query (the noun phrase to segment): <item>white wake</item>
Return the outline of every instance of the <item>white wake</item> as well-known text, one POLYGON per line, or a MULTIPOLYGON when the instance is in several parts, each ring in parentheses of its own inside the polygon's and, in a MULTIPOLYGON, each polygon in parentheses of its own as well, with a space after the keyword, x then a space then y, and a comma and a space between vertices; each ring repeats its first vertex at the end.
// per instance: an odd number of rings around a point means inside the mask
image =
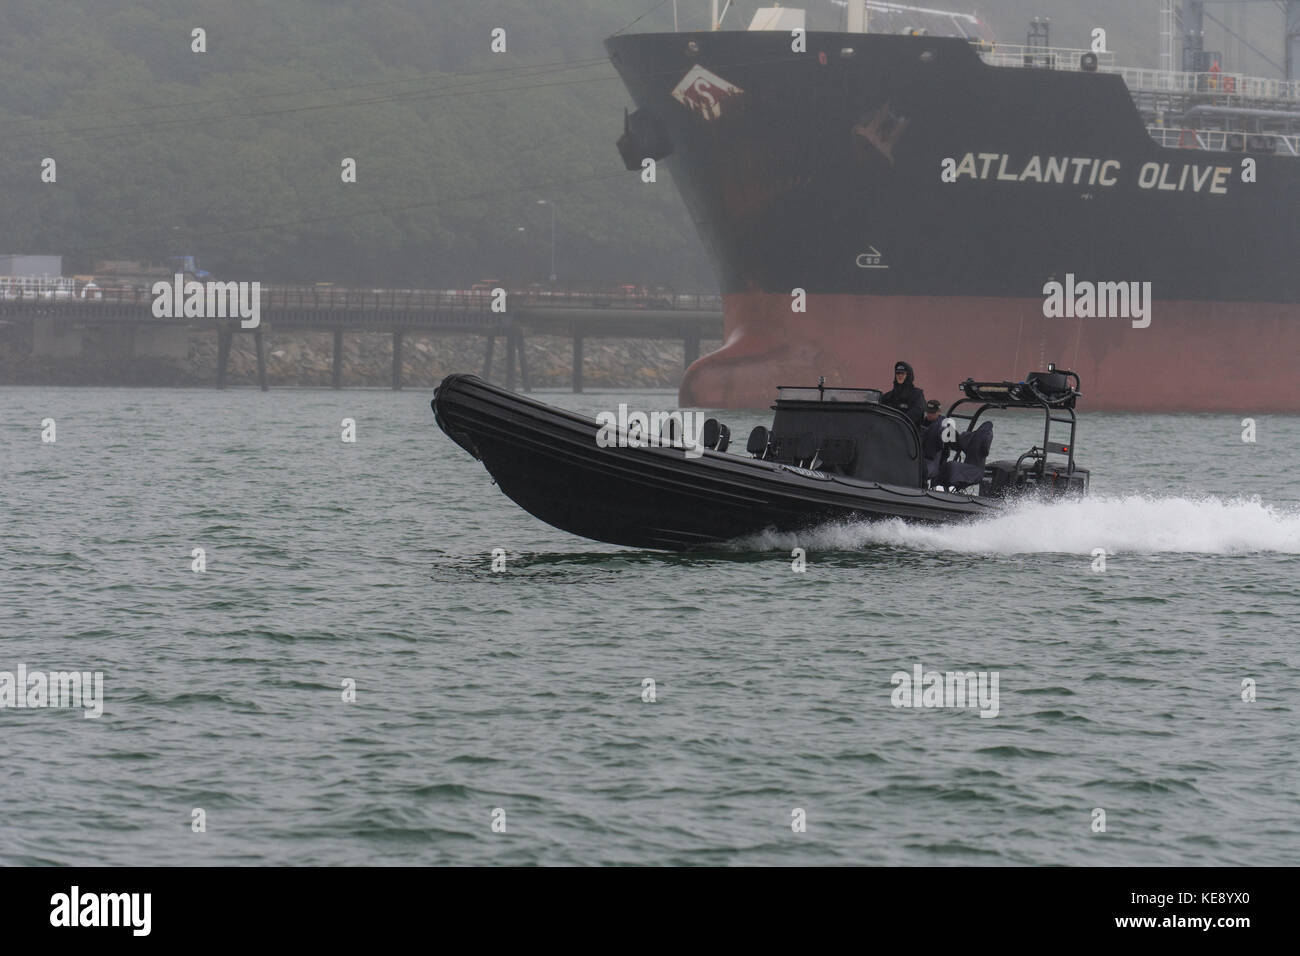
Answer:
POLYGON ((1020 502, 1001 514, 969 522, 946 525, 912 524, 899 519, 826 525, 804 535, 765 533, 737 541, 735 546, 747 550, 788 550, 796 546, 811 550, 855 550, 884 545, 915 550, 991 554, 1046 553, 1089 553, 1100 547, 1111 553, 1189 553, 1222 554, 1261 552, 1300 554, 1300 512, 1266 504, 1255 498, 1232 499, 1134 496, 1098 497, 1052 502, 1020 502))

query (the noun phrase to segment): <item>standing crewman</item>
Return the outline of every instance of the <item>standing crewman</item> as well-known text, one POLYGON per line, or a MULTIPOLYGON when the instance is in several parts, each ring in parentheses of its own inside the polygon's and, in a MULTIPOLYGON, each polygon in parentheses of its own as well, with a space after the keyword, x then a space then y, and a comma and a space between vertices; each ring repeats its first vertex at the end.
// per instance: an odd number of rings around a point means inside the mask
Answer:
POLYGON ((894 387, 882 397, 881 402, 902 412, 910 418, 919 431, 922 427, 925 410, 925 399, 923 391, 914 384, 914 372, 909 363, 899 360, 894 367, 894 387))

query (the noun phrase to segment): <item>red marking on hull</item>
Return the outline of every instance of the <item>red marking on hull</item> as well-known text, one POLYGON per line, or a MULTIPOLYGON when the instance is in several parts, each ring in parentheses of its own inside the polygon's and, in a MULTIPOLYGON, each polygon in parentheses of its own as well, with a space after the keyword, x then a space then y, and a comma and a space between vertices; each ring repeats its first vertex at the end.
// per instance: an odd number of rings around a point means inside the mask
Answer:
POLYGON ((1300 351, 1300 304, 1155 301, 1148 328, 1137 329, 1125 318, 1047 319, 1042 314, 1042 300, 1020 298, 809 295, 806 313, 791 313, 791 295, 769 293, 737 293, 724 296, 724 345, 691 365, 679 389, 682 406, 714 408, 767 408, 778 385, 814 384, 824 374, 827 385, 889 387, 895 360, 910 361, 927 396, 947 402, 960 396, 956 385, 965 378, 1019 380, 1050 362, 1077 371, 1082 378, 1084 410, 1173 412, 1206 411, 1248 414, 1300 412, 1300 375, 1295 365, 1300 351))

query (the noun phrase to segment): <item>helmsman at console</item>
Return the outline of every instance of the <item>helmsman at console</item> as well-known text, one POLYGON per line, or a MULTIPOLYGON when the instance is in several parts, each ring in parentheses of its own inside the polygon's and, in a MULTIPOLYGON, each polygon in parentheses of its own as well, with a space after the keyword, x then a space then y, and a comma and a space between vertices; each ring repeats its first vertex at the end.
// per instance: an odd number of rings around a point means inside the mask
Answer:
POLYGON ((923 418, 925 410, 925 399, 923 391, 914 384, 914 372, 909 363, 899 360, 894 367, 894 387, 882 396, 881 402, 902 412, 910 418, 920 431, 923 426, 923 418))

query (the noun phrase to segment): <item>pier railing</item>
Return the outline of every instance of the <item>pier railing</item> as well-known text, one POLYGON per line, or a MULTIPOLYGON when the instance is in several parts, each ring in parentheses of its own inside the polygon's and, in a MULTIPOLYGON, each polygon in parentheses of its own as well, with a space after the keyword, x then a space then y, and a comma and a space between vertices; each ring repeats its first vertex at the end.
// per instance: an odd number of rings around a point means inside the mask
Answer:
MULTIPOLYGON (((328 311, 426 313, 490 313, 494 297, 491 289, 458 290, 364 289, 323 286, 261 286, 261 309, 287 312, 328 311)), ((519 308, 664 310, 714 312, 722 309, 721 296, 714 294, 661 292, 617 293, 535 290, 507 291, 505 303, 507 311, 519 308)), ((75 292, 70 288, 0 288, 0 300, 32 300, 60 304, 151 307, 157 297, 149 285, 108 285, 85 287, 75 292)))
POLYGON ((514 304, 535 308, 556 308, 629 309, 697 311, 720 311, 722 307, 722 297, 716 294, 686 293, 636 293, 558 292, 529 290, 510 294, 510 299, 514 304))

